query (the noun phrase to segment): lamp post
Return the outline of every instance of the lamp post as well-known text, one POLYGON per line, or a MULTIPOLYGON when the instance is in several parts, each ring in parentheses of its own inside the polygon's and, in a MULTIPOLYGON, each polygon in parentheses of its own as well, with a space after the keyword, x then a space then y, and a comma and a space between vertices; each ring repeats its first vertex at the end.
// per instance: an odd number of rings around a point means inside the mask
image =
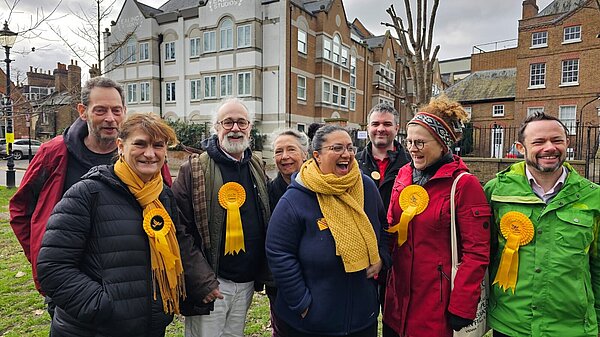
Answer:
POLYGON ((17 33, 11 31, 8 27, 7 21, 5 21, 3 28, 0 32, 0 45, 5 48, 6 59, 4 60, 6 64, 6 94, 4 102, 5 104, 6 130, 5 135, 7 146, 7 152, 8 158, 7 162, 6 183, 8 188, 15 188, 15 177, 14 162, 12 154, 12 146, 14 142, 13 117, 11 96, 10 95, 10 86, 11 82, 10 77, 10 48, 12 48, 17 38, 17 33))

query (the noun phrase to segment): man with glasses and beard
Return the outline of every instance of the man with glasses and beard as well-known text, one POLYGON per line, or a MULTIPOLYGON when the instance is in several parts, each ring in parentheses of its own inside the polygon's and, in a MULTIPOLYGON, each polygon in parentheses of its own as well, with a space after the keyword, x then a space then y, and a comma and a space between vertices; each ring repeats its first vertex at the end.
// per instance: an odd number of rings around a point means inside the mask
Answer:
POLYGON ((267 179, 262 159, 250 150, 251 117, 246 106, 237 98, 224 100, 218 108, 213 125, 215 133, 202 144, 205 152, 200 155, 193 155, 181 167, 173 189, 180 212, 180 218, 189 235, 193 236, 196 244, 203 252, 218 277, 219 288, 213 292, 213 303, 208 303, 208 309, 196 307, 184 312, 186 337, 243 336, 246 315, 251 302, 255 284, 263 284, 267 274, 265 254, 265 230, 270 216, 269 201, 266 184, 267 179))
POLYGON ((568 130, 558 118, 540 113, 528 117, 520 127, 517 148, 524 155, 525 161, 513 164, 486 184, 485 191, 493 211, 492 248, 490 265, 491 289, 489 304, 488 321, 494 332, 494 337, 515 336, 598 336, 598 307, 594 305, 600 295, 600 268, 598 252, 598 232, 600 224, 600 189, 597 185, 582 177, 565 160, 569 143, 568 130))

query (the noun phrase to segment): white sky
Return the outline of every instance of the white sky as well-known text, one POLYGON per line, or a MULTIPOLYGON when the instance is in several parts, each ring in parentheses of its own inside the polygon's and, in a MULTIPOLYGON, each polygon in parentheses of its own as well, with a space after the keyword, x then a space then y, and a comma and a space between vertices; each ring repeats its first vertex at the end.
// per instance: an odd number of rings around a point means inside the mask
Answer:
MULTIPOLYGON (((439 44, 441 48, 438 56, 439 60, 469 56, 474 45, 516 39, 523 0, 441 0, 437 15, 434 37, 434 45, 439 44)), ((52 31, 44 25, 37 32, 42 36, 48 36, 50 40, 19 38, 11 54, 13 75, 19 70, 26 72, 30 65, 46 70, 54 70, 57 62, 68 63, 73 59, 72 52, 57 39, 52 31), (31 47, 36 47, 36 52, 30 52, 31 47)), ((376 35, 383 34, 387 28, 381 25, 382 21, 390 22, 389 17, 385 10, 393 3, 397 14, 403 16, 405 3, 401 0, 343 0, 348 21, 352 22, 357 16, 369 30, 376 35)), ((26 27, 32 17, 35 18, 35 13, 41 9, 47 12, 56 6, 59 0, 20 0, 9 22, 9 28, 14 31, 26 27)), ((96 0, 63 0, 53 17, 52 24, 60 25, 63 32, 68 32, 69 25, 80 26, 69 14, 69 9, 78 11, 80 4, 91 9, 96 0)), ((116 0, 110 19, 115 20, 125 0, 116 0)), ((141 2, 156 8, 163 4, 166 0, 141 0, 141 2)), ((7 7, 5 2, 0 2, 0 20, 7 20, 7 7)), ((553 0, 538 0, 537 4, 541 10, 553 0)), ((5 70, 5 65, 1 61, 0 66, 5 70)), ((87 75, 87 69, 83 68, 83 74, 87 75)), ((3 51, 0 59, 4 59, 3 51)), ((104 1, 108 4, 109 0, 104 1)))

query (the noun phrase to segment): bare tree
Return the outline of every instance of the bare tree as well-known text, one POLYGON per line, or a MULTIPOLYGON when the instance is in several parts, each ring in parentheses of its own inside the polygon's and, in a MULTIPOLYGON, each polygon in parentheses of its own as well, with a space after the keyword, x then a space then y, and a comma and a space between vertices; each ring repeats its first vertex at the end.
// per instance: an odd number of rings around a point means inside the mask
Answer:
POLYGON ((419 105, 428 103, 432 94, 433 68, 440 48, 439 44, 432 49, 433 34, 437 11, 439 4, 439 0, 433 0, 433 6, 430 12, 428 12, 428 0, 416 0, 416 19, 413 15, 413 11, 411 5, 411 0, 404 0, 406 15, 405 21, 398 16, 392 4, 386 11, 390 17, 392 22, 388 23, 382 22, 383 25, 394 28, 398 37, 404 56, 403 62, 410 72, 410 76, 413 80, 415 89, 415 104, 419 105))
MULTIPOLYGON (((102 69, 102 64, 107 60, 114 56, 133 34, 134 30, 117 43, 112 45, 111 49, 103 51, 102 36, 102 26, 108 19, 117 0, 92 0, 93 11, 79 3, 77 11, 70 10, 71 15, 75 17, 81 24, 75 28, 69 30, 78 39, 75 41, 70 41, 67 35, 63 34, 58 26, 49 24, 50 28, 58 37, 73 53, 84 64, 91 69, 95 64, 100 74, 106 73, 106 69, 102 69)), ((117 62, 117 67, 133 55, 127 55, 117 62)))

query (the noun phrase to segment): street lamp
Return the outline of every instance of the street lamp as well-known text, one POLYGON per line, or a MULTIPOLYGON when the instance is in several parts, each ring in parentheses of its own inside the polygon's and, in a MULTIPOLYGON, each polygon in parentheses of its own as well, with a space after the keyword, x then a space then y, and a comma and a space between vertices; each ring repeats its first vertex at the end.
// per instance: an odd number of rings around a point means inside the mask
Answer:
POLYGON ((6 64, 6 94, 4 100, 6 124, 6 130, 5 135, 6 139, 8 160, 7 162, 6 183, 8 188, 15 188, 15 177, 14 162, 12 154, 12 146, 14 142, 13 120, 12 105, 10 93, 10 86, 11 82, 10 77, 10 48, 12 48, 17 38, 17 33, 11 31, 8 27, 7 21, 5 21, 3 28, 0 32, 0 45, 5 48, 6 59, 4 60, 6 64))

